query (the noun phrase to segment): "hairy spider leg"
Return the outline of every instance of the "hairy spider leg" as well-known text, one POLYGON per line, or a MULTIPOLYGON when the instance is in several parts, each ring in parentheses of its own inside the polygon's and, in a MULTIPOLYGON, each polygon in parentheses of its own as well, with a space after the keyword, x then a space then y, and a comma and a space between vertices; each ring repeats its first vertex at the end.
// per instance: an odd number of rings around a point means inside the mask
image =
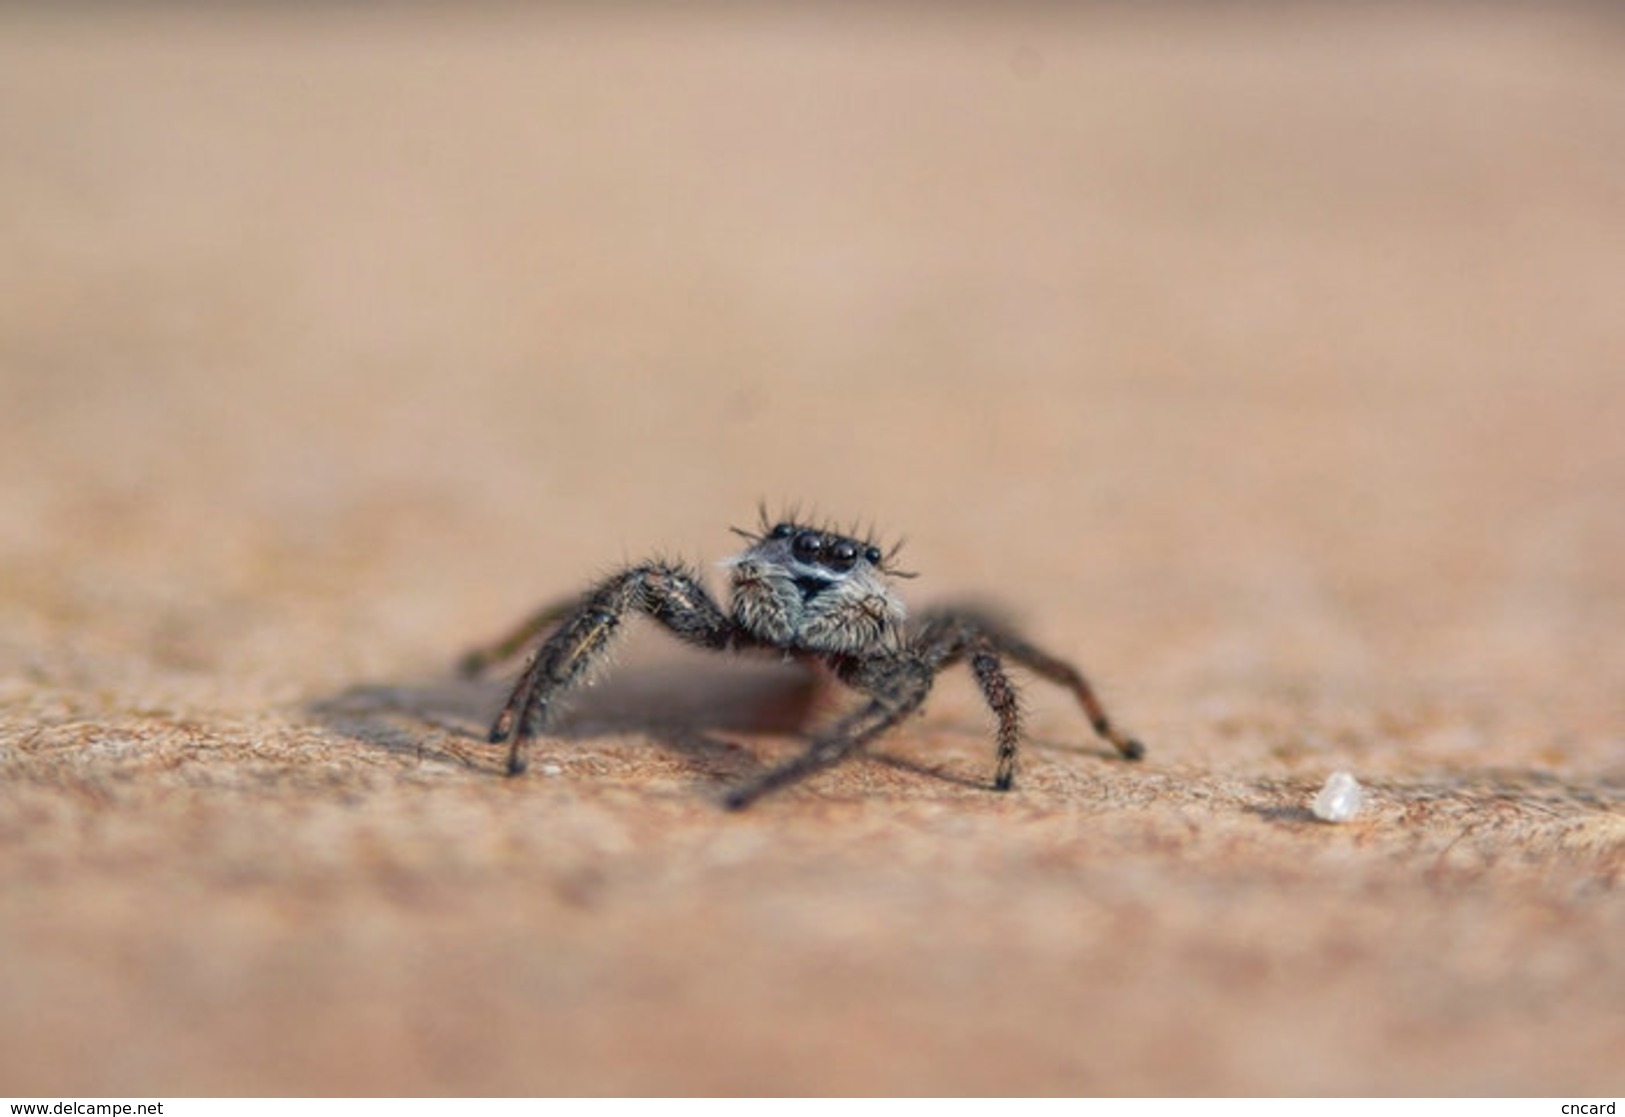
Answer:
POLYGON ((903 654, 856 662, 841 674, 844 681, 872 697, 869 704, 838 722, 831 730, 820 736, 806 752, 728 794, 724 803, 731 809, 743 808, 762 796, 837 763, 910 716, 925 702, 937 674, 966 658, 985 699, 998 721, 995 789, 1008 791, 1013 783, 1020 736, 1020 708, 1018 692, 1002 666, 997 651, 980 628, 959 617, 941 616, 921 629, 917 638, 903 654))
POLYGON ((730 647, 736 639, 736 626, 689 570, 662 563, 646 563, 612 576, 575 601, 575 607, 536 651, 518 680, 506 704, 489 731, 491 743, 511 742, 506 772, 517 776, 525 770, 528 743, 546 728, 555 700, 581 681, 596 661, 601 659, 629 611, 641 613, 657 621, 685 642, 718 651, 730 647))
POLYGON ((841 675, 844 681, 871 696, 870 704, 841 720, 802 754, 726 795, 725 806, 740 810, 764 795, 834 765, 908 717, 923 704, 938 673, 965 660, 998 723, 994 788, 1004 792, 1013 786, 1019 749, 1021 718, 1019 692, 1003 667, 1004 656, 1073 691, 1097 732, 1131 760, 1144 755, 1142 744, 1115 731, 1086 679, 1072 665, 1015 636, 996 621, 972 610, 944 609, 925 615, 905 653, 854 662, 841 675))
POLYGON ((1003 668, 1001 661, 990 649, 982 648, 971 656, 970 667, 989 707, 993 710, 998 721, 996 764, 994 786, 997 791, 1008 791, 1013 786, 1020 735, 1020 709, 1018 692, 1003 668))
POLYGON ((805 752, 726 794, 723 804, 730 810, 742 809, 767 794, 834 765, 913 714, 921 706, 931 690, 932 673, 921 663, 890 655, 884 659, 866 661, 856 668, 857 677, 843 680, 872 695, 867 705, 839 720, 830 730, 816 738, 805 752))
POLYGON ((1020 737, 1021 719, 1019 693, 1004 668, 995 645, 984 628, 967 616, 948 612, 938 612, 927 616, 914 645, 934 674, 968 657, 970 669, 988 705, 997 719, 997 753, 994 788, 1006 792, 1013 786, 1020 737))
POLYGON ((458 662, 457 671, 465 677, 474 677, 482 674, 491 667, 511 659, 539 636, 553 627, 580 608, 583 599, 578 596, 553 602, 537 611, 500 639, 469 651, 458 662))
POLYGON ((997 620, 973 609, 946 609, 929 613, 923 623, 924 631, 938 625, 962 628, 968 633, 978 633, 993 649, 1043 678, 1070 690, 1087 716, 1094 731, 1103 739, 1112 744, 1126 760, 1143 759, 1146 749, 1139 740, 1122 732, 1113 724, 1086 677, 1074 665, 1039 648, 1017 635, 997 620))

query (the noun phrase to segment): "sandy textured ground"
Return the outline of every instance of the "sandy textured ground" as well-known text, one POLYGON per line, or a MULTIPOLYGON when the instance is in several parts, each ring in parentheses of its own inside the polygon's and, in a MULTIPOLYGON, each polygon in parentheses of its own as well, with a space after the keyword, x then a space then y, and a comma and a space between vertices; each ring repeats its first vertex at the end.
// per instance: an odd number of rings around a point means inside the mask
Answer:
POLYGON ((1625 220, 1625 26, 1597 12, 1248 10, 937 17, 737 8, 483 15, 206 13, 0 14, 0 1094, 679 1092, 1533 1092, 1583 1098, 1625 1091, 1625 220), (678 655, 646 633, 517 782, 480 738, 504 684, 458 682, 450 664, 538 603, 651 549, 710 563, 762 499, 800 501, 907 536, 911 601, 997 596, 1048 646, 1081 660, 1152 754, 1139 767, 1107 759, 1063 696, 1035 683, 1021 786, 995 796, 988 719, 966 678, 945 680, 926 714, 865 758, 737 816, 717 808, 720 789, 798 748, 794 729, 828 705, 779 667, 678 655), (1315 824, 1305 804, 1336 767, 1366 781, 1369 809, 1345 827, 1315 824))

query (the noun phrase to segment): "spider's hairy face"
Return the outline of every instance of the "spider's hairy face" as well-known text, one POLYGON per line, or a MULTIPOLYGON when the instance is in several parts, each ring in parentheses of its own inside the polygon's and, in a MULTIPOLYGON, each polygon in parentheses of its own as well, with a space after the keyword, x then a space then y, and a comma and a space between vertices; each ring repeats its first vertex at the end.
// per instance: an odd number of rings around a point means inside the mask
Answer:
POLYGON ((724 564, 731 567, 732 611, 736 624, 762 643, 792 651, 859 656, 897 649, 905 615, 904 604, 886 581, 885 554, 871 542, 796 523, 781 522, 751 537, 753 545, 724 564))

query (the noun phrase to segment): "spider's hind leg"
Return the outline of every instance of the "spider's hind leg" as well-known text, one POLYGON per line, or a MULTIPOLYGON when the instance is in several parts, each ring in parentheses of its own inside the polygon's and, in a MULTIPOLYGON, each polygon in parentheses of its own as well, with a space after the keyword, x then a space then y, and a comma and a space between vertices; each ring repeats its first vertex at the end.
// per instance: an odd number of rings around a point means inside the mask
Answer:
POLYGON ((997 655, 988 647, 983 646, 971 654, 970 667, 987 703, 997 717, 997 754, 994 786, 997 791, 1008 791, 1013 786, 1019 746, 1021 713, 1018 693, 997 655))
POLYGON ((471 678, 480 676, 492 667, 512 659, 530 642, 557 625, 580 606, 582 599, 578 597, 553 602, 538 610, 513 629, 498 639, 471 649, 458 660, 457 670, 460 675, 471 678))
POLYGON ((919 627, 914 647, 919 660, 933 675, 965 659, 987 704, 997 719, 997 754, 994 784, 995 790, 1006 791, 1013 786, 1017 762, 1021 729, 1021 708, 1018 690, 1004 668, 999 649, 985 624, 969 613, 938 612, 928 614, 919 627))
MULTIPOLYGON (((1015 633, 1006 623, 975 609, 945 609, 926 614, 920 625, 920 643, 945 666, 966 655, 972 656, 972 669, 982 682, 982 671, 976 667, 976 655, 990 653, 1016 663, 1047 680, 1070 690, 1098 735, 1112 745, 1124 759, 1139 760, 1145 755, 1145 747, 1140 741, 1116 728, 1086 677, 1074 665, 1047 652, 1015 633)), ((982 688, 991 706, 998 707, 985 682, 982 688)))
POLYGON ((1052 655, 1011 633, 995 635, 995 642, 1011 659, 1044 678, 1070 690, 1085 713, 1098 736, 1112 744, 1121 756, 1128 760, 1141 760, 1145 755, 1145 746, 1138 739, 1123 732, 1112 722, 1086 677, 1073 664, 1052 655))

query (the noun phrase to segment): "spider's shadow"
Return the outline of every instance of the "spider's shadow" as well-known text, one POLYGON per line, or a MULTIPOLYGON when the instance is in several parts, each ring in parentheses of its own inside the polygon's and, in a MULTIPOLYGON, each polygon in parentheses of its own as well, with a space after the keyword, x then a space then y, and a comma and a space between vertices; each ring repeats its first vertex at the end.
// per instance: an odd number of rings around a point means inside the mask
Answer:
MULTIPOLYGON (((546 736, 567 742, 633 734, 681 758, 688 766, 718 779, 736 779, 760 767, 748 751, 718 734, 801 736, 815 719, 825 692, 817 677, 792 665, 735 662, 721 665, 681 661, 629 665, 601 682, 574 692, 546 736)), ((486 732, 512 686, 511 675, 468 679, 449 675, 410 682, 361 684, 308 704, 307 711, 331 731, 392 753, 439 761, 495 774, 505 771, 506 746, 488 744, 486 732)))
MULTIPOLYGON (((691 769, 722 784, 747 779, 778 760, 761 756, 719 734, 786 737, 799 742, 842 700, 829 682, 796 666, 740 660, 718 664, 695 659, 628 665, 600 683, 575 691, 546 737, 568 743, 617 736, 636 736, 678 758, 691 769)), ((399 683, 360 684, 308 704, 307 711, 331 731, 396 755, 447 763, 495 775, 505 773, 506 746, 489 744, 486 732, 512 686, 512 674, 470 679, 451 675, 399 683)), ((936 766, 875 750, 865 750, 870 762, 965 787, 983 787, 982 783, 936 766)))

